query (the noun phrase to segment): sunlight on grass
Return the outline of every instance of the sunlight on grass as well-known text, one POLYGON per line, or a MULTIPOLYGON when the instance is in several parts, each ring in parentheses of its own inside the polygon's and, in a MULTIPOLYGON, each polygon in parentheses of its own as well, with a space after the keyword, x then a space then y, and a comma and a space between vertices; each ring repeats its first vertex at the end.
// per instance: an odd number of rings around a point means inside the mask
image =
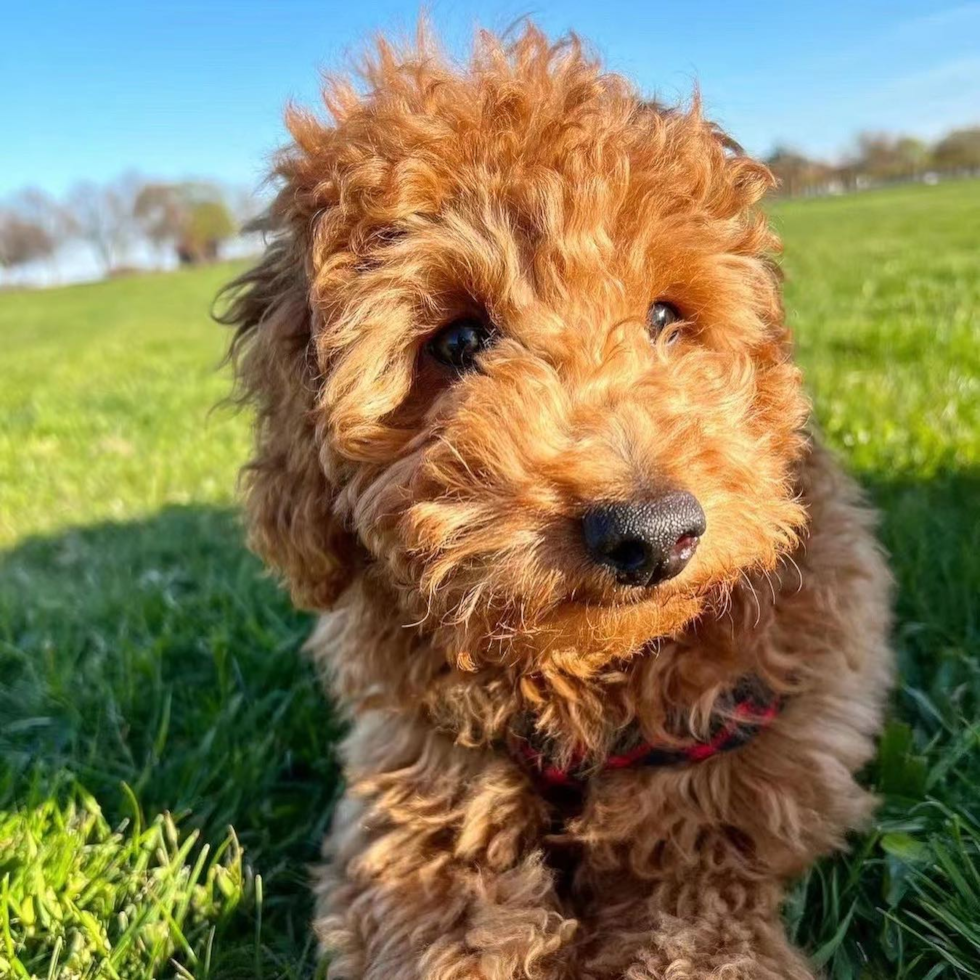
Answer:
POLYGON ((105 519, 118 520, 151 514, 168 503, 232 503, 235 493, 235 473, 247 450, 247 419, 214 407, 228 394, 228 373, 218 369, 225 352, 227 332, 210 321, 207 313, 217 290, 236 271, 231 266, 144 276, 48 291, 0 294, 0 327, 4 343, 4 379, 0 399, 0 547, 29 535, 105 519))
MULTIPOLYGON (((234 270, 218 267, 34 293, 0 293, 0 331, 5 353, 0 402, 0 832, 0 976, 94 977, 310 977, 316 971, 307 868, 316 860, 339 784, 333 750, 340 728, 310 665, 298 653, 310 624, 245 551, 235 509, 235 475, 248 449, 248 420, 212 408, 228 391, 228 375, 217 369, 228 337, 206 315, 213 295, 234 270)), ((980 976, 980 600, 980 424, 980 284, 975 229, 980 226, 980 182, 879 191, 840 199, 779 203, 772 211, 785 241, 786 306, 824 436, 882 509, 882 533, 898 582, 896 631, 901 687, 877 760, 864 777, 884 801, 875 823, 844 855, 819 863, 794 890, 786 907, 786 922, 833 980, 954 980, 980 976)))
POLYGON ((182 836, 170 814, 158 815, 147 828, 127 820, 112 831, 95 799, 75 787, 64 805, 53 800, 0 815, 0 925, 3 940, 0 950, 0 976, 85 976, 100 967, 104 976, 115 978, 156 977, 178 952, 191 970, 181 975, 209 976, 213 943, 242 900, 252 902, 254 887, 235 836, 231 833, 211 852, 207 845, 196 849, 198 832, 182 836))

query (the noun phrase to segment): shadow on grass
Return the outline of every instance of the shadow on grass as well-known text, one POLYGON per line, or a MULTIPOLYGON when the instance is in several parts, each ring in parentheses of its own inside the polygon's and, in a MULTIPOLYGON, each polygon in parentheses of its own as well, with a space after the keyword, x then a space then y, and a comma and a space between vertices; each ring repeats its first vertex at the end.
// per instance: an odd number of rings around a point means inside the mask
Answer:
MULTIPOLYGON (((56 784, 58 773, 69 772, 98 799, 112 824, 130 813, 121 784, 130 785, 148 816, 168 809, 215 841, 232 825, 265 883, 265 936, 270 936, 266 976, 307 974, 311 965, 307 867, 317 856, 339 779, 331 750, 339 730, 310 665, 297 653, 311 626, 243 549, 241 529, 231 511, 210 506, 171 507, 142 521, 100 525, 31 540, 0 556, 0 807, 23 802, 29 788, 56 784)), ((980 473, 946 471, 927 481, 876 476, 862 480, 883 512, 882 533, 899 582, 897 631, 903 682, 925 694, 943 718, 970 717, 977 707, 978 596, 980 592, 980 473)), ((928 739, 941 725, 907 692, 898 709, 928 739)), ((237 941, 252 947, 247 923, 237 941)))
POLYGON ((898 656, 897 690, 877 759, 863 776, 882 801, 871 829, 852 838, 850 849, 818 862, 791 893, 785 914, 793 938, 817 957, 828 980, 853 980, 857 977, 893 977, 897 980, 920 980, 923 976, 973 976, 949 967, 954 962, 976 965, 979 952, 974 925, 980 906, 969 882, 980 868, 976 843, 980 838, 980 728, 976 720, 980 713, 980 473, 968 471, 942 471, 929 480, 875 475, 861 479, 881 513, 880 536, 888 550, 897 585, 894 641, 898 656))
POLYGON ((906 684, 921 688, 935 687, 936 671, 950 658, 967 658, 975 665, 980 654, 980 470, 944 470, 925 480, 877 475, 861 479, 881 514, 880 536, 889 553, 891 566, 897 581, 896 612, 896 638, 901 658, 901 680, 906 684))
MULTIPOLYGON (((298 613, 242 546, 242 531, 232 511, 202 506, 174 507, 139 522, 99 525, 29 541, 0 556, 0 807, 42 797, 68 773, 97 798, 111 825, 133 812, 121 784, 131 787, 147 817, 166 809, 178 816, 184 829, 201 828, 205 840, 218 841, 231 825, 244 846, 247 860, 264 880, 263 936, 269 938, 266 976, 294 975, 295 964, 312 963, 308 866, 317 856, 339 780, 332 749, 339 729, 310 664, 298 652, 310 628, 310 618, 298 613)), ((250 923, 243 922, 241 941, 255 954, 250 923)))

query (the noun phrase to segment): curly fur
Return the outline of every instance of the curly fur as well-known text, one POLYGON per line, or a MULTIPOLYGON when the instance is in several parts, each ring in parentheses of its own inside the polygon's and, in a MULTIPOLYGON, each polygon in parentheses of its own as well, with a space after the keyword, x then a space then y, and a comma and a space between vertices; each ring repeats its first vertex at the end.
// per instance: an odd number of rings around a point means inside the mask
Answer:
POLYGON ((865 819, 873 802, 851 777, 870 757, 890 677, 888 575, 859 495, 807 429, 808 408, 783 322, 774 235, 756 206, 772 177, 693 106, 687 112, 644 101, 624 78, 603 72, 573 37, 553 44, 531 26, 509 40, 481 34, 469 65, 454 68, 424 34, 403 49, 380 40, 358 83, 332 79, 325 94, 330 121, 293 109, 287 119, 293 142, 274 167, 282 187, 265 221, 271 237, 263 260, 236 283, 228 314, 242 396, 256 411, 256 453, 244 476, 251 544, 286 579, 298 604, 324 612, 310 644, 352 720, 344 751, 348 784, 326 850, 316 925, 335 978, 535 980, 563 977, 659 980, 811 977, 778 922, 783 884, 865 819), (565 755, 583 747, 600 757, 625 725, 637 723, 650 741, 671 738, 666 719, 682 707, 693 734, 707 730, 714 700, 748 671, 788 698, 780 719, 748 745, 695 766, 606 773, 592 780, 578 808, 548 800, 497 743, 526 714, 565 755), (668 486, 696 492, 709 528, 685 572, 639 597, 596 571, 583 553, 577 521, 591 502, 648 495, 668 486), (426 339, 461 313, 484 316, 500 335, 475 372, 454 379, 425 356, 426 339), (644 320, 649 303, 665 297, 684 311, 685 322, 652 343, 644 320))

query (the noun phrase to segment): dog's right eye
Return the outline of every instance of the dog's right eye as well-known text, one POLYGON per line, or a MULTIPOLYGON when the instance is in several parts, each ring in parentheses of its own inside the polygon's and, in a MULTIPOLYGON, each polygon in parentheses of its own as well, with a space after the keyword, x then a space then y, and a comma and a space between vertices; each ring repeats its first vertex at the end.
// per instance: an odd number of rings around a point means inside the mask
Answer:
POLYGON ((473 368, 477 356, 492 344, 493 334, 486 324, 475 318, 467 317, 454 321, 443 328, 428 342, 427 350, 437 361, 462 373, 473 368))

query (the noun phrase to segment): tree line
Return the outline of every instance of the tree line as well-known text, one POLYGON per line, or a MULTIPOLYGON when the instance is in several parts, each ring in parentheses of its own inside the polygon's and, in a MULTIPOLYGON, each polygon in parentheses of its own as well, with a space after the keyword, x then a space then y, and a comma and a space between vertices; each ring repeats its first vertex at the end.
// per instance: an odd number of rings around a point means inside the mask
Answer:
POLYGON ((881 133, 863 133, 857 139, 853 150, 837 164, 810 158, 787 147, 777 147, 766 161, 778 180, 777 194, 789 196, 848 192, 891 182, 921 180, 934 181, 946 176, 980 175, 980 126, 953 131, 932 144, 914 137, 881 133))
POLYGON ((244 222, 254 215, 255 203, 249 194, 231 192, 213 183, 201 181, 165 182, 147 181, 128 174, 107 183, 84 182, 76 185, 62 200, 35 189, 25 189, 0 203, 0 269, 8 270, 51 258, 66 242, 86 242, 105 276, 124 269, 134 244, 141 242, 149 246, 163 263, 169 254, 181 264, 196 264, 217 259, 222 243, 239 233, 244 222))
MULTIPOLYGON (((148 244, 162 260, 169 254, 183 265, 216 260, 223 242, 237 234, 256 209, 251 195, 230 193, 215 184, 201 181, 165 182, 144 180, 128 174, 105 184, 81 182, 61 201, 33 188, 25 190, 0 203, 0 270, 12 269, 52 257, 64 243, 74 240, 87 242, 106 276, 124 267, 131 247, 138 241, 148 244)), ((945 175, 980 175, 980 126, 953 131, 932 145, 914 137, 867 132, 858 137, 854 150, 839 164, 813 159, 786 147, 778 147, 766 161, 779 181, 777 193, 789 196, 846 192, 887 182, 918 179, 933 180, 945 175)))

